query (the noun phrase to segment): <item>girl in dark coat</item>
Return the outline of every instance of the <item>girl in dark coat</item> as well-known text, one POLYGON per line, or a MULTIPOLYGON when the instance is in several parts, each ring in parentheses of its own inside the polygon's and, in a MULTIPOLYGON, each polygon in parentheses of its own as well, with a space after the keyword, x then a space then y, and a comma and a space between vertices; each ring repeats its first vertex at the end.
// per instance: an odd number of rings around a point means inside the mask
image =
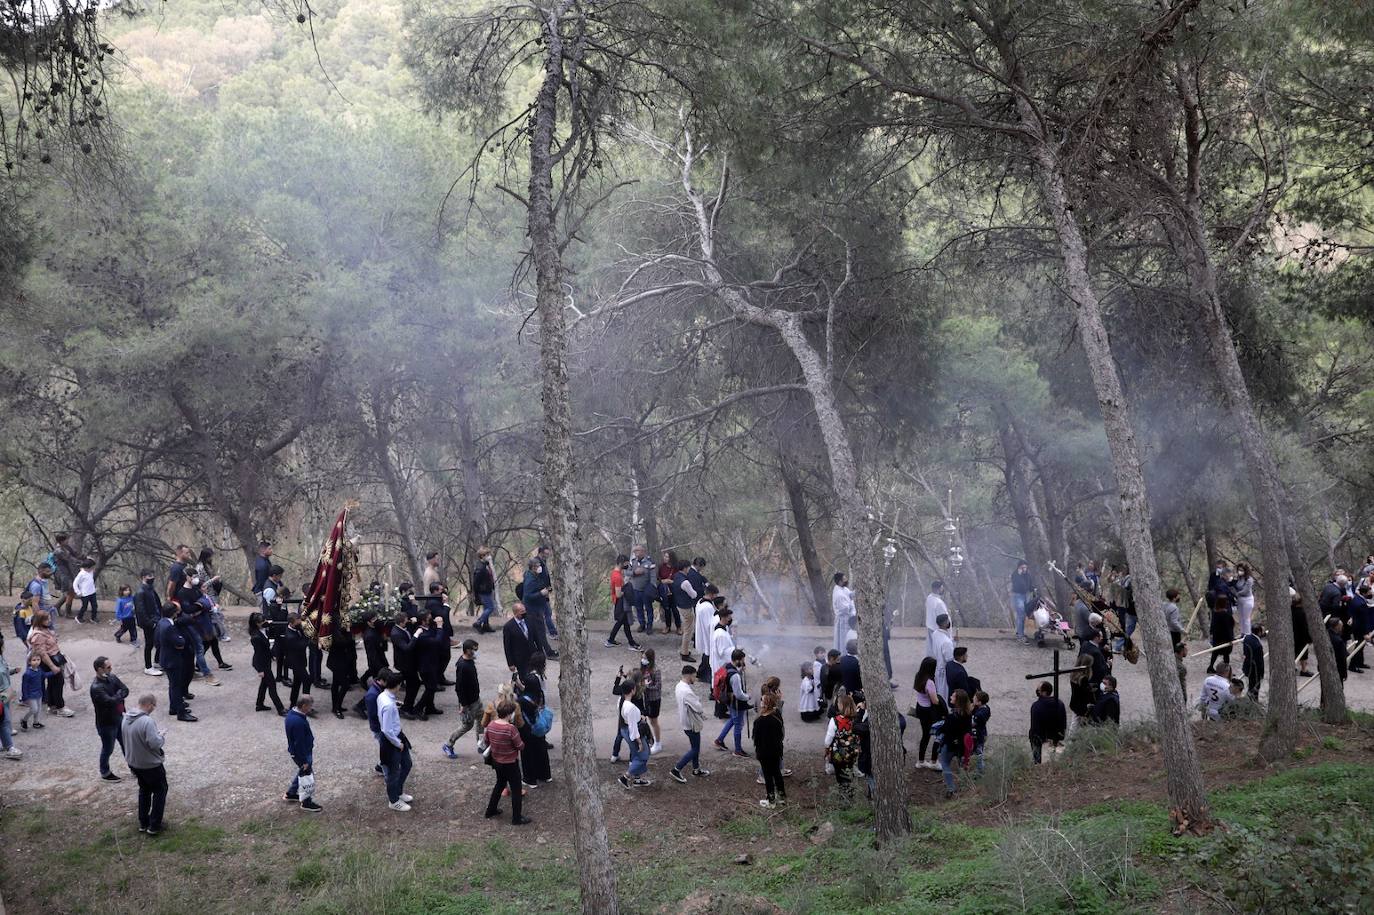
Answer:
POLYGON ((332 675, 331 686, 331 708, 336 718, 345 718, 344 703, 347 692, 357 680, 356 640, 346 627, 338 627, 332 637, 326 661, 327 666, 332 675))
POLYGON ((759 802, 762 807, 768 808, 786 800, 785 785, 781 767, 784 746, 785 726, 779 711, 776 693, 764 693, 759 716, 753 727, 753 737, 755 753, 762 769, 766 787, 766 798, 759 802))
POLYGON ((546 659, 544 653, 536 651, 531 655, 529 676, 524 680, 524 688, 518 696, 522 721, 518 727, 525 747, 521 750, 521 768, 523 781, 526 787, 534 788, 541 782, 552 783, 552 776, 547 735, 534 735, 531 726, 545 702, 544 684, 545 680, 546 659))
POLYGON ((1231 649, 1228 644, 1235 639, 1235 620, 1232 612, 1231 599, 1227 594, 1218 594, 1211 618, 1211 646, 1228 645, 1228 647, 1211 653, 1207 673, 1213 673, 1214 665, 1220 660, 1230 664, 1231 649))

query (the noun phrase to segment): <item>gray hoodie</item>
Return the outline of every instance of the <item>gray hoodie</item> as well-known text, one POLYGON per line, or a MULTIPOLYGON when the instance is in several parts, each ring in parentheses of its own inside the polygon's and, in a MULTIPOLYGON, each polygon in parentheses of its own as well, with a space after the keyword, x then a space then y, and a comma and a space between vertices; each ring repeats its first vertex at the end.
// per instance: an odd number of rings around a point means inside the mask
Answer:
POLYGON ((143 769, 156 768, 164 763, 163 745, 164 741, 150 715, 139 708, 126 711, 122 724, 122 736, 126 762, 131 769, 143 769))

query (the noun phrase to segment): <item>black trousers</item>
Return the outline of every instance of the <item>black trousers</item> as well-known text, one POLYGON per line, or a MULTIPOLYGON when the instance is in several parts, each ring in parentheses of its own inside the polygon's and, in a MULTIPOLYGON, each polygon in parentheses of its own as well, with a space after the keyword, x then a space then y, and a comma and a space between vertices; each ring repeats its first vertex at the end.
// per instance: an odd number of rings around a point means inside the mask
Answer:
POLYGON ((333 711, 339 712, 343 712, 343 704, 350 685, 340 677, 336 675, 333 679, 330 689, 331 695, 331 707, 333 711))
POLYGON ((420 674, 420 681, 423 686, 423 690, 416 704, 415 712, 423 714, 433 712, 435 708, 434 699, 438 689, 440 676, 439 672, 430 670, 420 674))
MULTIPOLYGON (((939 709, 932 705, 927 707, 917 705, 916 709, 918 719, 922 729, 918 752, 918 763, 925 761, 927 748, 930 742, 933 725, 939 718, 939 709)), ((936 761, 936 754, 933 749, 930 758, 932 762, 936 761)))
POLYGON ((772 758, 760 758, 759 761, 765 782, 767 797, 770 801, 777 799, 785 799, 786 795, 781 766, 782 760, 781 756, 772 758))
POLYGON ((145 669, 151 668, 159 659, 160 653, 157 649, 155 636, 156 626, 139 624, 143 637, 144 661, 145 669))
POLYGON ((222 665, 225 663, 221 654, 220 645, 218 638, 212 638, 205 641, 206 647, 212 654, 218 665, 222 665))
POLYGON ((138 803, 138 817, 141 828, 161 830, 163 815, 168 789, 168 784, 164 766, 160 765, 152 768, 131 768, 139 786, 138 803))
POLYGON ((412 714, 416 709, 416 701, 420 693, 421 678, 417 670, 402 671, 406 695, 401 707, 402 710, 412 714))
POLYGON ((307 667, 302 666, 293 668, 291 673, 292 679, 290 698, 291 707, 295 706, 302 692, 309 696, 311 692, 312 682, 308 675, 307 667))
POLYGON ((264 705, 264 699, 270 696, 273 705, 278 712, 283 711, 283 705, 277 690, 276 681, 270 670, 268 672, 259 674, 260 680, 256 701, 258 707, 264 705))
POLYGON ((318 682, 322 680, 321 674, 323 658, 323 652, 313 642, 309 647, 309 675, 312 682, 318 682))
POLYGON ((496 774, 496 781, 492 791, 486 811, 487 815, 495 815, 499 810, 499 804, 503 790, 509 788, 512 810, 512 823, 521 819, 522 803, 521 793, 523 789, 520 764, 518 760, 510 763, 493 763, 496 774))
POLYGON ((181 715, 185 710, 185 671, 179 666, 170 666, 164 665, 163 670, 167 682, 169 702, 169 713, 175 716, 181 715))

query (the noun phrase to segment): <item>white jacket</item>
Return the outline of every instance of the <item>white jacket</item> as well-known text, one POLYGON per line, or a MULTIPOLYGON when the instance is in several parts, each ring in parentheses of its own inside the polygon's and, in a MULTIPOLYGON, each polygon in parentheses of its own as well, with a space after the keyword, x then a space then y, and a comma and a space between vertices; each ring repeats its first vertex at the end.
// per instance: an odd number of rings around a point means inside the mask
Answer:
POLYGON ((710 662, 713 673, 731 661, 732 654, 736 646, 733 636, 728 628, 721 628, 717 627, 712 633, 710 645, 710 662))
POLYGON ((682 730, 700 732, 704 721, 704 708, 700 699, 686 682, 679 680, 675 692, 678 705, 679 719, 682 730))
POLYGON ((96 594, 96 586, 93 574, 88 569, 82 569, 76 574, 73 584, 73 590, 76 595, 80 597, 84 597, 96 594))

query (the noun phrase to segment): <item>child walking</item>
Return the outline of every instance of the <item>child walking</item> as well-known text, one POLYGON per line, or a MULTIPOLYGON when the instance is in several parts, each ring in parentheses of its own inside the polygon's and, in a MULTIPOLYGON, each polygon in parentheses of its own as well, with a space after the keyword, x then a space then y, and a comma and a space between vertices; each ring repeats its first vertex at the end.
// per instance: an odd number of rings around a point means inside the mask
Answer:
POLYGON ((654 739, 649 749, 650 754, 656 754, 662 751, 660 720, 662 689, 662 676, 656 665, 656 654, 654 648, 646 648, 641 661, 641 680, 643 688, 644 706, 644 716, 648 721, 654 739))
POLYGON ((755 753, 763 772, 766 795, 760 802, 760 807, 771 808, 786 801, 786 792, 781 763, 782 763, 785 728, 779 709, 776 693, 764 693, 759 716, 753 727, 755 753))
POLYGON ((96 586, 93 571, 96 563, 92 560, 87 559, 81 562, 81 569, 75 577, 73 584, 73 590, 81 599, 81 604, 77 616, 78 623, 84 622, 84 616, 88 609, 91 615, 90 622, 98 622, 98 609, 96 593, 96 586))
POLYGON ((21 700, 29 707, 20 722, 21 730, 28 730, 31 724, 36 730, 46 727, 40 720, 45 694, 45 683, 48 678, 61 676, 61 671, 44 670, 42 658, 36 653, 29 657, 28 668, 23 674, 21 682, 21 700))
POLYGON ((115 617, 118 625, 115 634, 115 641, 120 642, 123 634, 127 632, 130 637, 130 645, 138 645, 138 632, 134 615, 134 604, 131 586, 122 584, 119 589, 115 610, 115 617))
POLYGON ((799 705, 801 721, 812 722, 819 720, 821 714, 819 702, 819 690, 815 677, 815 668, 813 662, 802 662, 800 670, 801 675, 799 705))

